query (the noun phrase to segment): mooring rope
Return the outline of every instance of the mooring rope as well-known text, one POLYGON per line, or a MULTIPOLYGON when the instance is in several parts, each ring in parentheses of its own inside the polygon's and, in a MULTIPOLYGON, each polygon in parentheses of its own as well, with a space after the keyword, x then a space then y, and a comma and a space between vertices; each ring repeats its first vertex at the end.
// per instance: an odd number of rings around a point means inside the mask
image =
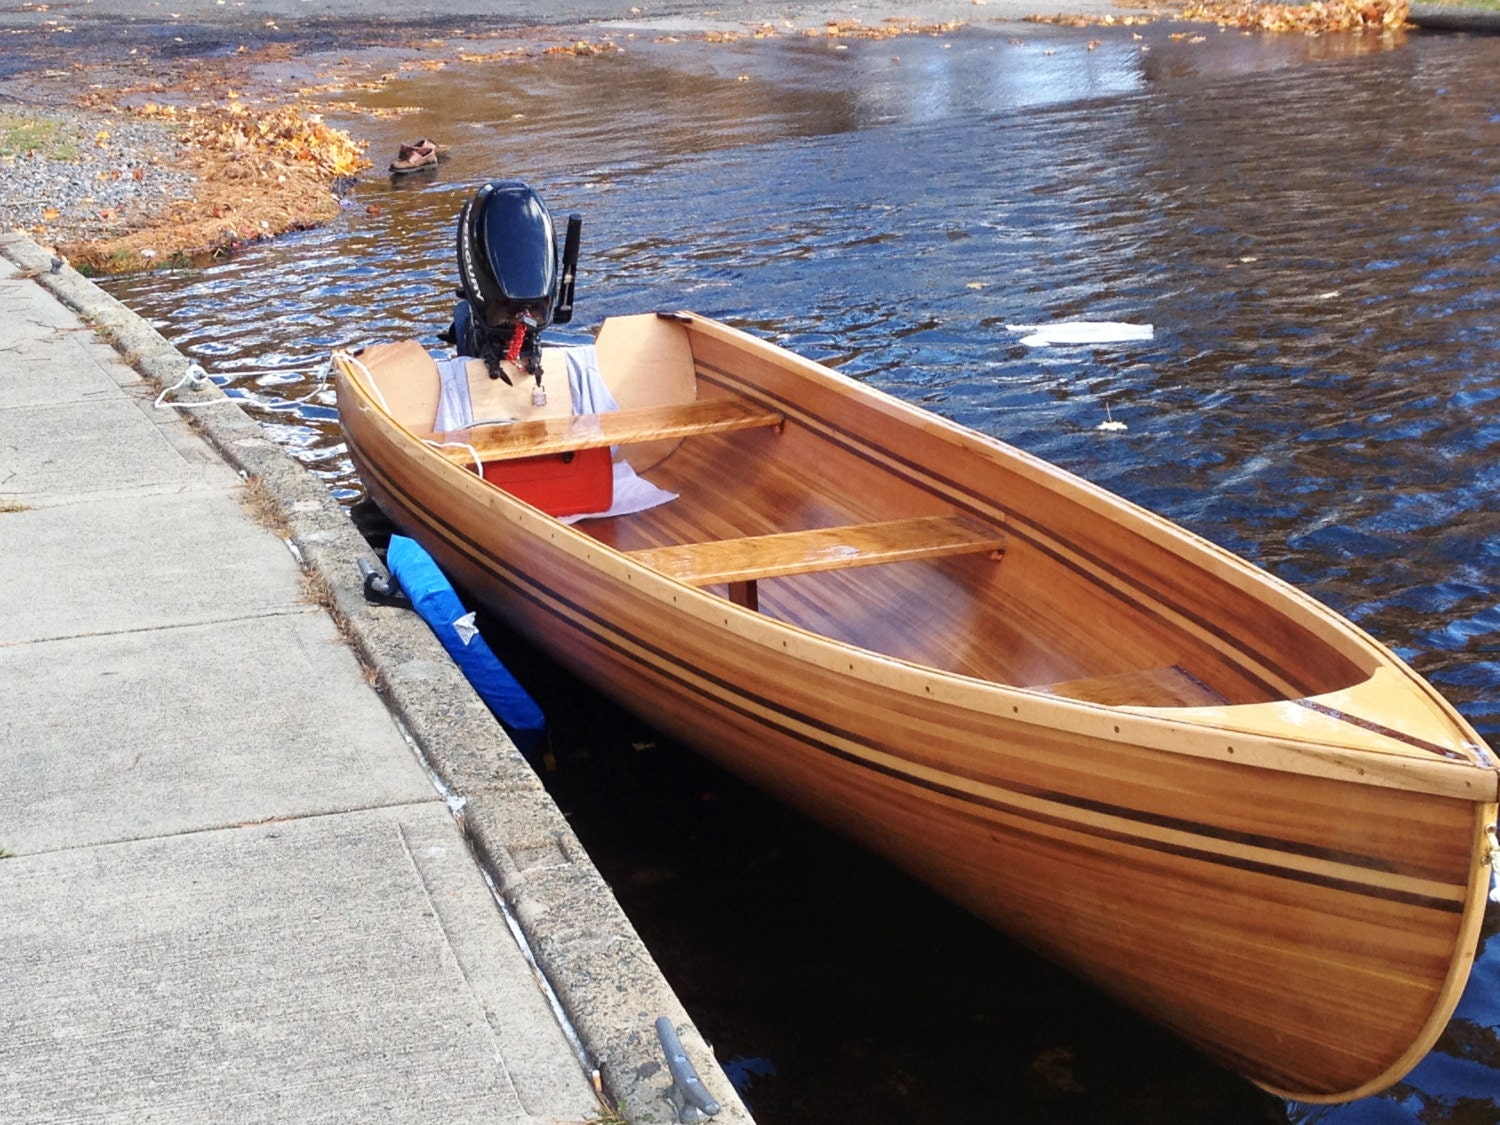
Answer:
MULTIPOLYGON (((200 389, 212 381, 202 366, 196 362, 189 365, 186 372, 178 382, 163 389, 154 402, 156 408, 194 409, 230 402, 242 403, 247 401, 267 409, 276 409, 298 405, 309 401, 328 387, 331 363, 327 362, 309 369, 265 369, 258 373, 318 373, 318 384, 305 395, 293 400, 282 400, 277 404, 246 393, 198 402, 166 402, 167 397, 185 386, 195 390, 200 389)), ((238 374, 255 374, 258 372, 239 372, 238 374)))

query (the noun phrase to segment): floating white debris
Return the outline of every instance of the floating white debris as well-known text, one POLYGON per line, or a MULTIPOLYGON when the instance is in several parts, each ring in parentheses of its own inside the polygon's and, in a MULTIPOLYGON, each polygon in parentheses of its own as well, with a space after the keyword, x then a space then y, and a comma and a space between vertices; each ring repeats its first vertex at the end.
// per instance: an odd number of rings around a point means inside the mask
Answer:
POLYGON ((1049 325, 1006 325, 1009 331, 1027 333, 1020 342, 1030 347, 1075 344, 1102 344, 1153 339, 1154 326, 1116 322, 1061 322, 1049 325))
POLYGON ((1124 431, 1128 429, 1127 424, 1113 419, 1111 410, 1108 403, 1105 403, 1106 413, 1106 420, 1098 424, 1096 429, 1101 431, 1112 432, 1124 431))

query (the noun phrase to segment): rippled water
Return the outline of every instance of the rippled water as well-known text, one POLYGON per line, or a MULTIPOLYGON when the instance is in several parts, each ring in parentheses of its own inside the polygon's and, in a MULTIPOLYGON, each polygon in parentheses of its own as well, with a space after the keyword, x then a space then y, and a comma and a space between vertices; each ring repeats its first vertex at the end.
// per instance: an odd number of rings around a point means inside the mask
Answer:
MULTIPOLYGON (((423 334, 447 323, 453 276, 451 224, 463 199, 485 178, 520 175, 539 187, 556 212, 585 214, 585 260, 579 289, 580 328, 626 311, 688 307, 743 326, 1097 480, 1307 588, 1401 652, 1493 740, 1500 733, 1500 39, 1250 37, 1202 30, 1202 43, 1148 27, 1138 42, 1130 33, 1015 29, 848 45, 795 40, 703 45, 626 41, 622 55, 423 73, 371 102, 422 107, 397 122, 356 122, 382 164, 400 140, 431 134, 452 144, 453 158, 435 174, 396 184, 372 176, 326 229, 257 248, 201 272, 117 281, 114 292, 240 393, 292 450, 345 495, 358 495, 327 395, 284 404, 314 390, 311 373, 334 344, 423 334), (1027 348, 1007 326, 1074 318, 1151 322, 1152 341, 1105 348, 1027 348)), ((1052 978, 1006 1010, 1017 977, 1046 976, 1032 961, 837 851, 836 880, 820 858, 838 847, 728 783, 683 771, 654 779, 701 836, 720 837, 720 874, 703 873, 662 842, 656 859, 580 790, 580 780, 619 766, 564 757, 558 797, 618 850, 601 864, 629 899, 658 916, 638 923, 672 972, 702 968, 701 929, 732 945, 719 922, 681 917, 649 872, 727 879, 740 902, 769 870, 791 880, 811 865, 839 883, 897 899, 941 934, 928 940, 860 914, 861 940, 834 939, 847 955, 825 1005, 853 1007, 854 1026, 760 1011, 736 1024, 733 1001, 694 1010, 728 1056, 743 1056, 751 1102, 763 1120, 929 1121, 948 1115, 933 1097, 982 1120, 1500 1121, 1500 950, 1483 954, 1450 1033, 1410 1080, 1383 1098, 1325 1111, 1278 1105, 1149 1034, 1093 995, 1052 978), (924 1050, 872 1011, 848 958, 878 971, 902 1011, 938 994, 938 1015, 913 1027, 963 1029, 924 1050), (799 1024, 859 1045, 844 1067, 797 1067, 799 1024), (1004 1029, 1013 1017, 1051 1028, 1057 1006, 1086 1012, 1037 1039, 1004 1029), (857 1089, 860 1063, 907 1077, 857 1089)), ((809 934, 772 967, 816 990, 809 934)), ((657 771, 636 753, 632 777, 657 771)))

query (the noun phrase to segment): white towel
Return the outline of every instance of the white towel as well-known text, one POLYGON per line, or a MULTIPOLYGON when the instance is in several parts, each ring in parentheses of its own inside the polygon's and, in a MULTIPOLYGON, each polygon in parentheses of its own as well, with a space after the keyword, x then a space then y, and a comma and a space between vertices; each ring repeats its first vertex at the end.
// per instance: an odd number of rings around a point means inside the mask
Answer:
MULTIPOLYGON (((581 345, 563 349, 573 410, 578 414, 607 412, 619 409, 618 404, 599 373, 595 345, 581 345)), ((677 494, 661 489, 638 476, 628 462, 618 459, 613 466, 613 503, 607 511, 562 517, 562 522, 571 523, 590 518, 607 518, 640 512, 677 498, 677 494)))
POLYGON ((474 418, 467 376, 468 357, 457 358, 437 361, 440 383, 440 394, 434 426, 436 432, 445 433, 468 428, 474 418))
POLYGON ((573 412, 578 414, 603 413, 620 409, 617 402, 602 379, 598 369, 596 348, 593 344, 563 348, 573 412))
POLYGON ((607 518, 632 514, 649 509, 677 498, 678 494, 664 490, 639 477, 627 461, 613 462, 613 501, 610 508, 603 512, 578 514, 559 517, 561 522, 571 524, 584 519, 607 518))

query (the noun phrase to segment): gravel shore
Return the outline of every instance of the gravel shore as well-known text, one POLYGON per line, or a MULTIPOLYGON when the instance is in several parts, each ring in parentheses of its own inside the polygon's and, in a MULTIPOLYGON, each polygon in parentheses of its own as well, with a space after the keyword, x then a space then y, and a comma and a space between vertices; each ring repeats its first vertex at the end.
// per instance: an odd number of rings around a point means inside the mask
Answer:
POLYGON ((58 108, 43 110, 0 101, 0 228, 33 231, 44 225, 67 231, 70 240, 112 239, 193 195, 197 177, 183 166, 183 153, 164 125, 123 114, 110 114, 58 108), (32 149, 23 146, 40 132, 46 142, 32 149))

